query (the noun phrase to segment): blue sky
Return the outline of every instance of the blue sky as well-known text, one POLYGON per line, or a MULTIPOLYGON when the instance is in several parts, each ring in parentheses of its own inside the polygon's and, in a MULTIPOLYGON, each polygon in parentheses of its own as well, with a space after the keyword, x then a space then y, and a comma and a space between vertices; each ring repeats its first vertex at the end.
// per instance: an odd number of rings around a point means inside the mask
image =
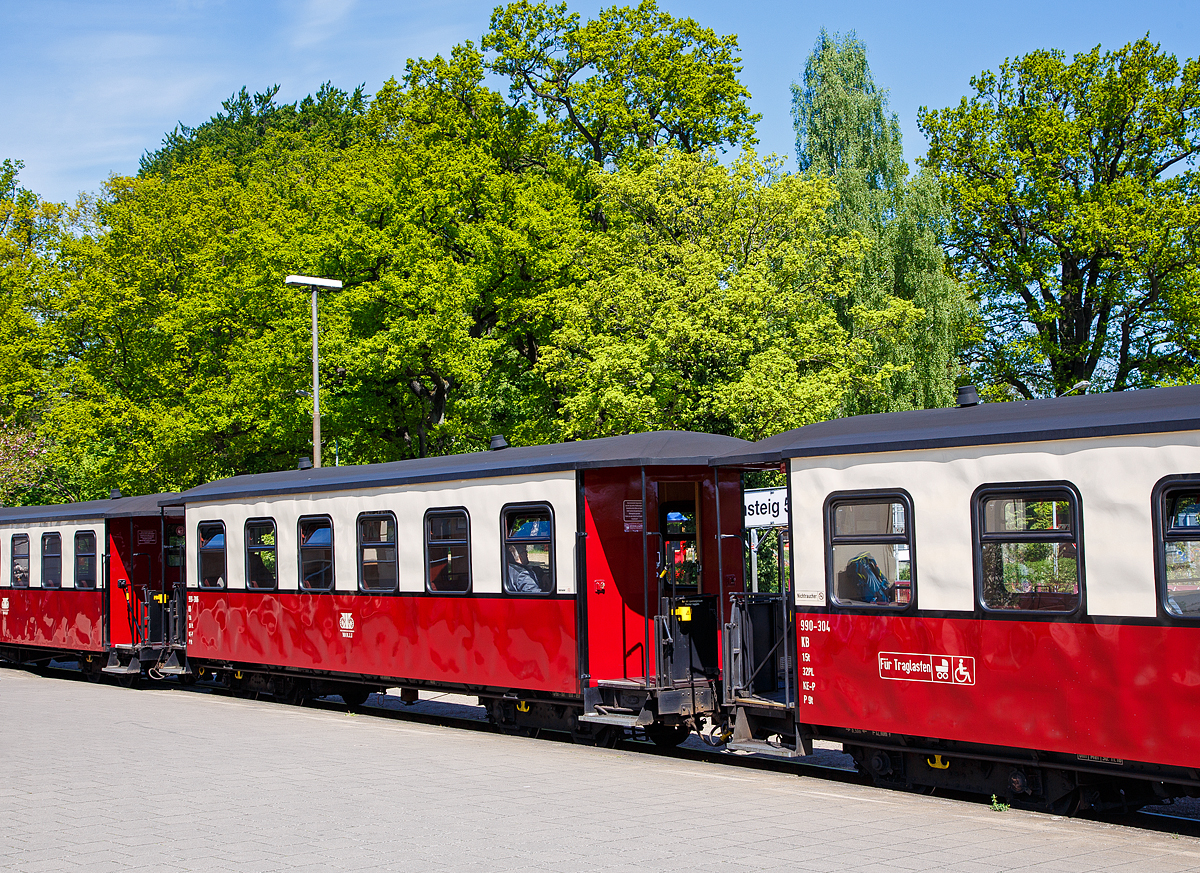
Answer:
MULTIPOLYGON (((72 200, 79 191, 96 191, 109 173, 133 173, 142 152, 154 148, 177 122, 196 125, 219 110, 221 102, 245 84, 252 92, 279 83, 281 100, 295 101, 327 80, 348 90, 363 82, 371 93, 390 76, 402 74, 407 58, 445 53, 457 42, 481 39, 495 2, 400 0, 295 0, 291 2, 176 0, 113 2, 0 0, 0 158, 24 159, 23 184, 50 200, 72 200)), ((1055 47, 1072 54, 1099 45, 1114 49, 1146 33, 1181 60, 1200 54, 1200 3, 1177 0, 1130 2, 934 2, 921 4, 851 0, 832 2, 749 3, 660 0, 661 7, 738 38, 753 109, 764 116, 759 126, 760 151, 783 153, 794 167, 789 85, 798 79, 821 26, 836 32, 855 30, 867 45, 876 82, 890 90, 892 108, 900 115, 909 160, 923 153, 925 144, 915 124, 918 106, 951 106, 967 93, 970 76, 1036 48, 1055 47)), ((570 6, 587 18, 608 4, 571 1, 570 6)))

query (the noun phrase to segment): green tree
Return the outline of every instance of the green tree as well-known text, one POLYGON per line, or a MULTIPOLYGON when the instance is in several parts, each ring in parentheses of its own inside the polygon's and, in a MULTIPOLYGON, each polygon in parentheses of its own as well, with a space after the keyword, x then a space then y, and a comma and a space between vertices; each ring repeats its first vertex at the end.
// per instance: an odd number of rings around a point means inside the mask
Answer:
POLYGON ((897 116, 888 109, 886 92, 877 87, 867 61, 866 46, 852 33, 842 37, 822 31, 803 71, 803 86, 792 85, 798 161, 802 173, 831 177, 839 196, 831 208, 835 233, 862 236, 868 243, 861 281, 837 308, 842 324, 854 336, 860 331, 852 316, 856 305, 878 310, 894 298, 914 303, 921 317, 914 331, 886 334, 869 327, 875 361, 889 368, 889 380, 853 391, 845 403, 845 413, 860 413, 944 406, 950 402, 960 367, 959 356, 971 310, 965 290, 948 275, 942 245, 948 215, 937 183, 925 175, 909 180, 897 116))
POLYGON ((279 84, 251 96, 245 86, 222 104, 223 111, 194 128, 180 124, 165 136, 159 150, 143 154, 138 175, 169 175, 174 164, 187 164, 205 152, 239 166, 251 158, 270 132, 287 132, 303 134, 299 141, 319 140, 335 148, 345 148, 354 140, 359 121, 368 107, 363 85, 350 94, 337 88, 327 81, 316 93, 291 104, 278 104, 275 99, 280 89, 279 84))
POLYGON ((308 295, 281 284, 290 271, 343 279, 345 291, 321 299, 323 414, 326 458, 333 443, 346 461, 368 462, 478 448, 490 434, 508 428, 521 441, 544 440, 553 427, 553 405, 535 367, 553 328, 554 295, 573 259, 583 221, 579 203, 564 180, 579 166, 555 152, 553 135, 529 113, 482 86, 482 59, 467 45, 445 60, 414 62, 403 83, 388 82, 361 118, 349 144, 334 149, 323 130, 267 130, 249 152, 199 147, 174 154, 169 172, 111 178, 103 195, 91 202, 63 251, 73 279, 57 290, 46 308, 57 360, 47 424, 56 437, 50 454, 55 469, 70 471, 91 495, 115 486, 131 492, 184 487, 222 475, 287 468, 308 451, 309 400, 296 395, 309 384, 308 295))
POLYGON ((798 163, 801 171, 812 171, 832 175, 843 170, 856 170, 870 190, 891 190, 902 182, 907 171, 903 158, 902 142, 898 117, 887 109, 887 93, 876 86, 867 60, 866 47, 853 31, 843 37, 822 29, 805 66, 802 85, 792 84, 793 108, 798 163))
POLYGON ((511 80, 513 100, 527 100, 555 121, 574 154, 601 165, 642 149, 668 145, 689 152, 752 143, 754 125, 761 117, 750 113, 746 104, 749 93, 736 77, 740 70, 736 36, 720 36, 689 18, 676 19, 651 0, 644 0, 637 6, 602 9, 597 19, 582 25, 578 13, 568 13, 566 4, 549 5, 521 0, 496 9, 482 47, 495 53, 489 69, 511 80))
POLYGON ((709 431, 754 439, 838 414, 849 391, 879 384, 893 373, 891 365, 876 366, 870 355, 872 333, 910 331, 919 313, 906 301, 891 298, 883 309, 852 308, 861 335, 852 338, 840 324, 836 312, 858 282, 863 244, 859 236, 829 234, 827 210, 836 195, 827 180, 781 174, 778 161, 761 162, 749 151, 727 169, 713 157, 667 150, 595 179, 611 229, 590 239, 580 267, 585 275, 565 301, 564 326, 543 361, 547 380, 560 392, 564 435, 590 437, 666 428, 709 431))
POLYGON ((42 375, 46 364, 47 349, 45 332, 39 318, 39 302, 45 288, 56 281, 56 254, 62 235, 63 205, 45 202, 19 184, 18 175, 24 163, 6 159, 0 165, 0 420, 10 419, 25 425, 35 420, 45 397, 42 375))
POLYGON ((46 472, 45 445, 31 425, 21 426, 0 420, 0 505, 20 504, 41 483, 46 472))
POLYGON ((1197 246, 1200 223, 1200 175, 1193 167, 1200 144, 1200 62, 1189 60, 1182 64, 1144 37, 1112 53, 1095 48, 1068 61, 1061 51, 1041 50, 1004 62, 997 73, 986 71, 970 81, 975 93, 955 107, 920 113, 920 125, 931 143, 923 163, 945 188, 952 213, 950 251, 957 274, 979 296, 987 330, 974 361, 983 380, 1024 397, 1063 394, 1085 379, 1101 390, 1124 390, 1194 376, 1200 263, 1197 246))
MULTIPOLYGON (((370 195, 388 224, 349 233, 350 239, 378 239, 383 247, 402 245, 386 258, 388 274, 362 276, 376 300, 343 348, 361 350, 358 360, 344 365, 355 381, 375 372, 373 396, 407 390, 425 415, 413 424, 392 427, 421 454, 484 446, 490 433, 505 432, 519 442, 545 441, 553 430, 553 407, 544 382, 536 373, 542 349, 555 327, 556 295, 570 269, 582 223, 580 206, 570 187, 579 168, 557 150, 554 135, 524 107, 507 105, 498 94, 484 86, 482 58, 469 44, 456 48, 449 59, 411 62, 403 86, 391 82, 380 90, 368 116, 368 139, 352 153, 366 165, 377 166, 370 195), (375 368, 381 344, 393 349, 415 343, 419 349, 444 349, 441 365, 375 368), (418 322, 404 310, 420 299, 431 314, 428 327, 443 340, 408 338, 418 322), (385 296, 372 283, 377 280, 394 283, 385 296)), ((360 212, 337 219, 354 224, 360 212)), ((381 263, 379 255, 364 262, 381 263)))
POLYGON ((232 164, 212 160, 175 167, 170 179, 113 177, 80 217, 76 235, 63 246, 62 257, 74 275, 47 300, 47 327, 53 334, 55 365, 49 375, 55 400, 45 411, 45 430, 52 436, 51 463, 81 496, 101 496, 114 486, 133 494, 184 487, 222 475, 290 466, 298 452, 281 437, 302 432, 302 414, 288 384, 279 378, 253 378, 278 368, 280 356, 303 349, 304 297, 293 291, 289 299, 276 292, 279 276, 262 256, 256 233, 262 207, 237 180, 232 164), (271 343, 280 326, 294 326, 291 342, 271 343))

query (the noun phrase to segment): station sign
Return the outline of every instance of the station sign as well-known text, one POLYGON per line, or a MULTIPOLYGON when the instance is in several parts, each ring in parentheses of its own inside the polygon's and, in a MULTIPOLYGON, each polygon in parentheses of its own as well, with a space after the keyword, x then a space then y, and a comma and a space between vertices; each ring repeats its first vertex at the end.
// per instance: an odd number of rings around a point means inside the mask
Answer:
POLYGON ((780 527, 787 526, 789 522, 788 492, 786 488, 769 488, 767 489, 749 489, 744 492, 744 527, 748 528, 780 527))

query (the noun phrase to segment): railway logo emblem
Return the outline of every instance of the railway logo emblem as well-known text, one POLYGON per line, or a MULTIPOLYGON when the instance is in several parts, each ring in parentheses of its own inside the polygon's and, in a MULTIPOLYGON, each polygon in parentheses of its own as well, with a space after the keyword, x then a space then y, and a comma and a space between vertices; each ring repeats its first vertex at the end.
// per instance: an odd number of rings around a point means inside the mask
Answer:
POLYGON ((355 630, 355 621, 351 612, 343 612, 340 614, 339 625, 343 638, 352 638, 355 630))
POLYGON ((945 654, 926 654, 882 652, 878 656, 880 678, 896 680, 929 682, 938 684, 975 685, 975 663, 973 657, 954 656, 945 654))

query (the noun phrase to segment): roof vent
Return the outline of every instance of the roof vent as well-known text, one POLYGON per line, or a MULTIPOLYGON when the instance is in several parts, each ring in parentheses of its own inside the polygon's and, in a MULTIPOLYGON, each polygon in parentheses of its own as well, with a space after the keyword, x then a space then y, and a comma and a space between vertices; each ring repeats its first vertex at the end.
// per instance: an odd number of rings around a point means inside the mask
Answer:
POLYGON ((500 450, 509 447, 509 444, 503 435, 498 434, 492 436, 490 440, 489 447, 490 450, 500 450))
POLYGON ((122 496, 121 492, 119 488, 113 488, 110 492, 110 499, 120 499, 122 496))
POLYGON ((298 458, 297 469, 302 470, 307 470, 312 468, 312 462, 310 458, 306 456, 298 458))
POLYGON ((979 399, 977 390, 975 385, 965 385, 957 388, 957 394, 956 405, 961 408, 974 406, 979 404, 979 399))

